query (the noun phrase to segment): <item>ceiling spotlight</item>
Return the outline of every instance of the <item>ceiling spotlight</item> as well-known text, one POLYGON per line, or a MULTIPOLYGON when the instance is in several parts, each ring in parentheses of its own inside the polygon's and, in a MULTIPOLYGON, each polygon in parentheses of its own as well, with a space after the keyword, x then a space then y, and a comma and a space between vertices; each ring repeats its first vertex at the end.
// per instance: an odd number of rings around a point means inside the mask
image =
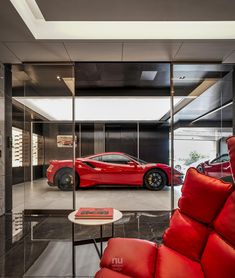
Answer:
POLYGON ((182 80, 186 78, 186 76, 180 76, 179 79, 182 80))
POLYGON ((58 81, 61 81, 61 77, 59 75, 56 77, 58 81))

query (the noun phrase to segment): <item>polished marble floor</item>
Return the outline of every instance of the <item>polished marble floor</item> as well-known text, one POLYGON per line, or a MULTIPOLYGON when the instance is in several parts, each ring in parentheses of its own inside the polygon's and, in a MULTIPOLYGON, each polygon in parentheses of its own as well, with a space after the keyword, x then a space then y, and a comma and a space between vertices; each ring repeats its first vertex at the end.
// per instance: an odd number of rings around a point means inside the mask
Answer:
MULTIPOLYGON (((13 186, 13 213, 1 218, 2 223, 0 236, 3 243, 0 252, 0 277, 9 277, 13 278, 24 277, 71 277, 72 269, 72 224, 67 220, 67 216, 72 207, 72 192, 63 192, 55 188, 48 186, 45 179, 41 179, 33 182, 29 182, 18 184, 13 186)), ((163 232, 169 224, 169 215, 171 195, 171 191, 169 187, 165 187, 162 191, 150 191, 143 188, 109 188, 99 188, 81 189, 76 192, 76 207, 86 206, 107 207, 111 206, 123 211, 123 218, 115 224, 115 237, 131 237, 145 239, 160 243, 163 232)), ((75 225, 75 240, 81 240, 83 244, 76 247, 76 277, 94 277, 95 272, 99 269, 99 258, 93 244, 88 241, 94 238, 99 238, 99 227, 80 226, 75 225)), ((181 186, 175 186, 174 192, 175 208, 181 193, 181 186)), ((104 237, 109 237, 111 234, 111 225, 104 226, 104 237)))
MULTIPOLYGON (((169 186, 160 191, 150 191, 144 188, 132 188, 128 187, 124 188, 105 188, 97 188, 81 189, 76 192, 76 207, 86 206, 107 207, 111 206, 121 210, 133 210, 137 211, 160 210, 170 210, 171 190, 169 186)), ((48 186, 45 179, 40 179, 33 182, 22 183, 13 186, 13 208, 14 212, 19 212, 25 209, 72 209, 72 192, 63 192, 54 187, 48 186)), ((176 208, 181 192, 181 186, 174 186, 174 194, 175 206, 176 208)))
MULTIPOLYGON (((5 252, 0 255, 0 277, 9 277, 13 278, 24 277, 71 277, 72 267, 72 225, 67 219, 68 211, 60 211, 60 213, 45 215, 26 215, 22 216, 22 237, 13 243, 14 239, 9 237, 9 229, 5 223, 11 223, 12 214, 5 217, 0 217, 1 231, 1 241, 6 243, 6 234, 8 231, 8 244, 5 244, 5 252)), ((169 212, 163 211, 123 211, 123 217, 115 225, 115 237, 132 237, 150 240, 159 243, 161 242, 162 235, 169 223, 169 212)), ((84 244, 76 247, 76 277, 93 277, 99 266, 99 258, 93 244, 84 244)), ((75 240, 87 240, 93 238, 99 238, 99 227, 83 226, 75 225, 75 240)), ((111 236, 111 226, 107 224, 104 228, 104 236, 111 236)))

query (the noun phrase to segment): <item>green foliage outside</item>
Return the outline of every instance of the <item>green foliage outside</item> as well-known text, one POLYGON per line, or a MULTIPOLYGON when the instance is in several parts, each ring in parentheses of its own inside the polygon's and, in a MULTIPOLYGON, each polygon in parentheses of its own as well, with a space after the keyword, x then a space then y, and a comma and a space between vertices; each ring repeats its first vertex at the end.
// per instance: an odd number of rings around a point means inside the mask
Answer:
POLYGON ((185 159, 185 163, 183 164, 188 165, 189 165, 193 163, 198 161, 198 160, 206 158, 207 157, 201 154, 196 151, 193 151, 189 153, 189 157, 185 159))

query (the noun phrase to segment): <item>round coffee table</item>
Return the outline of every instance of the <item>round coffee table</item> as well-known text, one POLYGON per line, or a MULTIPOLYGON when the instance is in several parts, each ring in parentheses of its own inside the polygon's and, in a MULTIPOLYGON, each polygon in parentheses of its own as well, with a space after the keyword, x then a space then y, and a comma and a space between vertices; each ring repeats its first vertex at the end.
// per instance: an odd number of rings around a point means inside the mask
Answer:
MULTIPOLYGON (((97 252, 100 258, 102 258, 101 257, 103 253, 103 225, 112 224, 112 233, 111 237, 107 238, 106 240, 110 238, 114 237, 114 222, 115 222, 121 219, 123 215, 122 214, 119 210, 113 209, 113 218, 111 219, 75 219, 75 215, 77 212, 77 210, 74 211, 69 214, 68 217, 69 221, 70 221, 74 224, 82 225, 95 226, 100 226, 100 238, 98 239, 93 239, 93 242, 95 246, 97 252), (99 249, 96 242, 99 241, 100 241, 100 251, 99 249)), ((78 245, 81 244, 79 241, 74 241, 73 239, 73 248, 78 245)))

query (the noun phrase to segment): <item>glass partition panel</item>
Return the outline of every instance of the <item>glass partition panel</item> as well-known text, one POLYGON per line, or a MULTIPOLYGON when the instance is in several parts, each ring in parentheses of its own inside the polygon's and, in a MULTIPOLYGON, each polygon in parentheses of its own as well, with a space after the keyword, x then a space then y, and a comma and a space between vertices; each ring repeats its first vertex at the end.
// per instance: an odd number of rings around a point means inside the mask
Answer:
POLYGON ((72 274, 72 246, 71 242, 72 234, 72 226, 67 218, 68 212, 74 208, 74 149, 75 143, 73 113, 73 93, 74 79, 73 74, 74 70, 72 65, 60 64, 26 64, 20 67, 14 66, 13 75, 16 81, 13 85, 13 125, 12 129, 13 141, 13 211, 18 213, 23 212, 22 221, 22 227, 25 237, 25 246, 23 259, 24 275, 29 276, 45 277, 49 276, 64 277, 72 274), (49 255, 51 252, 57 255, 52 262, 49 255), (45 267, 45 261, 50 261, 50 267, 45 267), (60 265, 62 260, 64 264, 60 265))
MULTIPOLYGON (((76 82, 75 103, 76 136, 79 140, 76 156, 83 156, 83 166, 91 175, 80 175, 80 188, 87 189, 77 191, 77 206, 112 206, 120 210, 139 211, 170 211, 170 189, 171 175, 169 159, 169 139, 170 91, 170 63, 85 63, 75 63, 75 78, 76 82)), ((181 98, 176 97, 175 102, 179 102, 181 98)))
MULTIPOLYGON (((174 116, 174 163, 176 168, 185 174, 189 167, 194 167, 199 171, 207 175, 218 178, 226 179, 231 175, 226 144, 226 138, 233 134, 233 114, 232 67, 228 65, 214 64, 174 64, 174 72, 173 76, 174 84, 174 96, 184 96, 184 100, 175 107, 174 116)), ((175 187, 175 206, 177 206, 177 201, 180 195, 180 188, 175 187)))
POLYGON ((73 135, 74 131, 73 124, 73 93, 69 82, 73 82, 73 67, 69 65, 30 65, 28 64, 24 66, 24 73, 27 77, 24 83, 24 90, 22 96, 18 95, 13 97, 14 105, 19 109, 23 109, 24 113, 23 138, 22 141, 23 162, 22 169, 17 170, 22 172, 22 185, 17 185, 18 188, 24 184, 24 210, 35 210, 71 209, 73 206, 73 135))
MULTIPOLYGON (((171 177, 169 140, 170 136, 170 126, 169 122, 171 105, 170 96, 170 63, 120 63, 84 62, 75 64, 75 127, 78 144, 76 150, 76 171, 79 178, 79 187, 76 193, 76 207, 112 207, 123 212, 123 217, 114 225, 114 235, 121 237, 135 237, 152 240, 160 240, 164 229, 168 224, 171 207, 171 177)), ((100 226, 90 227, 75 225, 75 240, 89 240, 100 238, 100 226)), ((103 237, 107 238, 112 235, 112 225, 105 225, 103 229, 103 237)), ((94 276, 96 270, 83 268, 79 275, 94 276)), ((181 100, 181 96, 174 99, 176 104, 181 100)), ((98 255, 95 260, 98 268, 98 255)))

